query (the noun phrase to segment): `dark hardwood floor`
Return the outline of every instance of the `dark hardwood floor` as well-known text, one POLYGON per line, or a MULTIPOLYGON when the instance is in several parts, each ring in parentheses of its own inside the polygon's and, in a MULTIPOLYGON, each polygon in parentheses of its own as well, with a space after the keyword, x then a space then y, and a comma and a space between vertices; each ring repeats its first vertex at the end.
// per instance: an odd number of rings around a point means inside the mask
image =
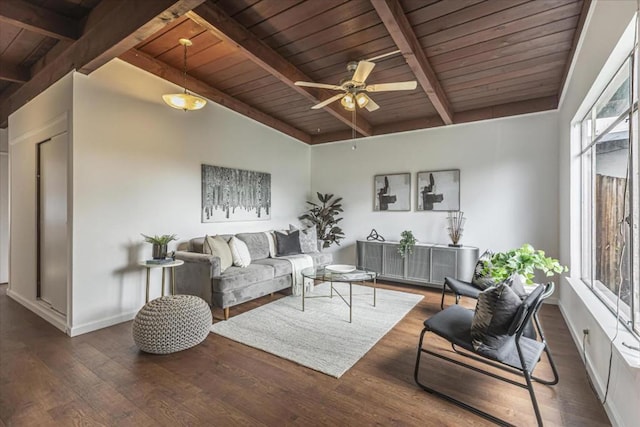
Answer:
MULTIPOLYGON (((158 356, 139 352, 132 339, 130 322, 73 338, 68 337, 6 296, 6 286, 0 286, 0 426, 95 425, 115 426, 200 425, 410 425, 435 426, 490 425, 487 421, 420 390, 413 381, 416 347, 423 320, 439 310, 440 294, 434 290, 398 285, 381 285, 388 288, 423 294, 425 298, 363 358, 338 380, 277 357, 212 334, 201 344, 191 349, 170 355, 158 356)), ((589 386, 582 362, 557 307, 548 305, 542 308, 541 318, 560 373, 560 383, 553 387, 535 385, 545 425, 591 426, 610 425, 605 413, 589 386)), ((517 425, 536 425, 527 391, 430 358, 422 365, 430 383, 517 425)), ((231 310, 232 316, 271 300, 267 297, 231 310)), ((539 365, 540 375, 550 373, 546 360, 539 365)), ((218 322, 223 314, 216 310, 213 314, 218 322)))

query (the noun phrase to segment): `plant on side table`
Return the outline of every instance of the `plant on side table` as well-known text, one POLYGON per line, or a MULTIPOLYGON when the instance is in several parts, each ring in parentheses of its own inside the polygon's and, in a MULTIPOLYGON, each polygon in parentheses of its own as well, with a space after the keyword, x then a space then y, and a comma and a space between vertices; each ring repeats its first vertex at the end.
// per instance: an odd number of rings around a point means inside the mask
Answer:
POLYGON ((398 252, 403 259, 407 255, 413 253, 413 249, 415 245, 416 240, 411 231, 406 230, 401 233, 401 239, 399 243, 398 252))
POLYGON ((165 259, 167 255, 167 247, 168 243, 172 241, 177 240, 176 234, 171 234, 149 236, 141 233, 141 235, 145 238, 145 242, 153 244, 152 255, 153 259, 165 259))
POLYGON ((484 273, 490 275, 496 283, 503 281, 515 274, 522 276, 527 284, 532 284, 535 273, 535 270, 540 270, 548 277, 568 271, 567 267, 560 264, 558 260, 550 257, 546 256, 544 251, 535 249, 531 244, 525 244, 520 248, 511 250, 504 252, 497 252, 491 258, 490 262, 485 264, 484 273))
POLYGON ((334 194, 322 194, 318 191, 317 196, 321 204, 309 201, 305 202, 311 206, 308 211, 301 215, 298 219, 316 226, 317 236, 318 240, 323 242, 321 248, 329 248, 333 243, 340 245, 339 241, 344 238, 344 233, 338 224, 343 218, 338 218, 338 214, 342 213, 343 209, 341 204, 342 198, 340 197, 333 199, 334 194))

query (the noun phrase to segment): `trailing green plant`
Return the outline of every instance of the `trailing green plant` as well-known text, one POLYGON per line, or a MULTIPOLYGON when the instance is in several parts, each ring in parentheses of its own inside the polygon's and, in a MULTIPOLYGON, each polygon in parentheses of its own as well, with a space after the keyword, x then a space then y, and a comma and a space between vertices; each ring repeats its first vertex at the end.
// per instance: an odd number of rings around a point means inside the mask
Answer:
POLYGON ((520 274, 525 278, 527 284, 533 283, 533 279, 535 274, 535 270, 540 270, 548 277, 568 271, 567 267, 560 264, 558 260, 550 257, 546 256, 544 251, 535 249, 531 244, 524 244, 521 248, 495 253, 492 257, 489 263, 485 263, 484 274, 489 274, 497 283, 505 280, 514 274, 520 274))
POLYGON ((141 233, 141 235, 145 238, 145 242, 158 245, 166 245, 170 242, 176 240, 177 240, 177 238, 176 234, 170 234, 172 235, 167 234, 159 236, 160 235, 149 236, 141 233))
POLYGON ((415 245, 416 241, 415 236, 414 238, 412 231, 406 230, 401 233, 401 239, 399 243, 398 252, 403 258, 407 255, 413 253, 413 249, 415 245))
POLYGON ((340 197, 333 199, 334 194, 323 194, 318 191, 317 196, 321 204, 310 201, 305 202, 310 206, 308 211, 299 216, 299 220, 303 221, 316 226, 317 238, 323 242, 322 247, 327 248, 333 244, 340 245, 340 240, 344 239, 344 232, 338 224, 342 219, 337 216, 344 211, 341 204, 342 198, 340 197))

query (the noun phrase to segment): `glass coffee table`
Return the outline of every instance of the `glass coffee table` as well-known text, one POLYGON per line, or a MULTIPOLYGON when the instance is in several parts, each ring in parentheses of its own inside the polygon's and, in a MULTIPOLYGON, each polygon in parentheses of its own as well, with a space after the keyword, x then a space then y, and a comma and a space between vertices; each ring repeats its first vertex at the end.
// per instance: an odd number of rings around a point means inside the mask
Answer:
POLYGON ((330 282, 330 295, 323 295, 305 296, 305 285, 302 286, 302 311, 305 311, 305 298, 317 298, 326 297, 333 298, 334 293, 340 297, 349 308, 349 321, 351 324, 352 320, 353 283, 357 283, 361 284, 368 281, 373 283, 373 306, 376 307, 376 284, 377 272, 364 268, 358 268, 340 265, 336 265, 334 270, 331 266, 324 266, 305 268, 301 273, 303 278, 314 280, 314 286, 317 281, 330 282), (349 284, 349 291, 348 300, 333 286, 336 282, 349 284))

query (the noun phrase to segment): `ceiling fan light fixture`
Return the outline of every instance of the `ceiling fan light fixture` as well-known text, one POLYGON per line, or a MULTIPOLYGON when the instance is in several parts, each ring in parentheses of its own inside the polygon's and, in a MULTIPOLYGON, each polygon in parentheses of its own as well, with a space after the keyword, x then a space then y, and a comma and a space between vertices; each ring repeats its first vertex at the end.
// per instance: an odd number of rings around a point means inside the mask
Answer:
POLYGON ((171 107, 176 109, 180 109, 184 111, 189 111, 198 110, 202 108, 206 105, 207 101, 203 98, 190 94, 186 88, 187 64, 187 48, 193 44, 189 39, 181 38, 178 43, 184 47, 183 76, 184 82, 183 86, 185 92, 176 94, 166 94, 162 96, 165 103, 171 107))
POLYGON ((345 109, 349 111, 353 111, 355 110, 356 102, 354 95, 350 93, 348 93, 341 99, 341 103, 345 109))
POLYGON ((358 106, 358 107, 363 108, 368 104, 370 99, 369 98, 366 94, 361 92, 356 95, 356 102, 358 106))

